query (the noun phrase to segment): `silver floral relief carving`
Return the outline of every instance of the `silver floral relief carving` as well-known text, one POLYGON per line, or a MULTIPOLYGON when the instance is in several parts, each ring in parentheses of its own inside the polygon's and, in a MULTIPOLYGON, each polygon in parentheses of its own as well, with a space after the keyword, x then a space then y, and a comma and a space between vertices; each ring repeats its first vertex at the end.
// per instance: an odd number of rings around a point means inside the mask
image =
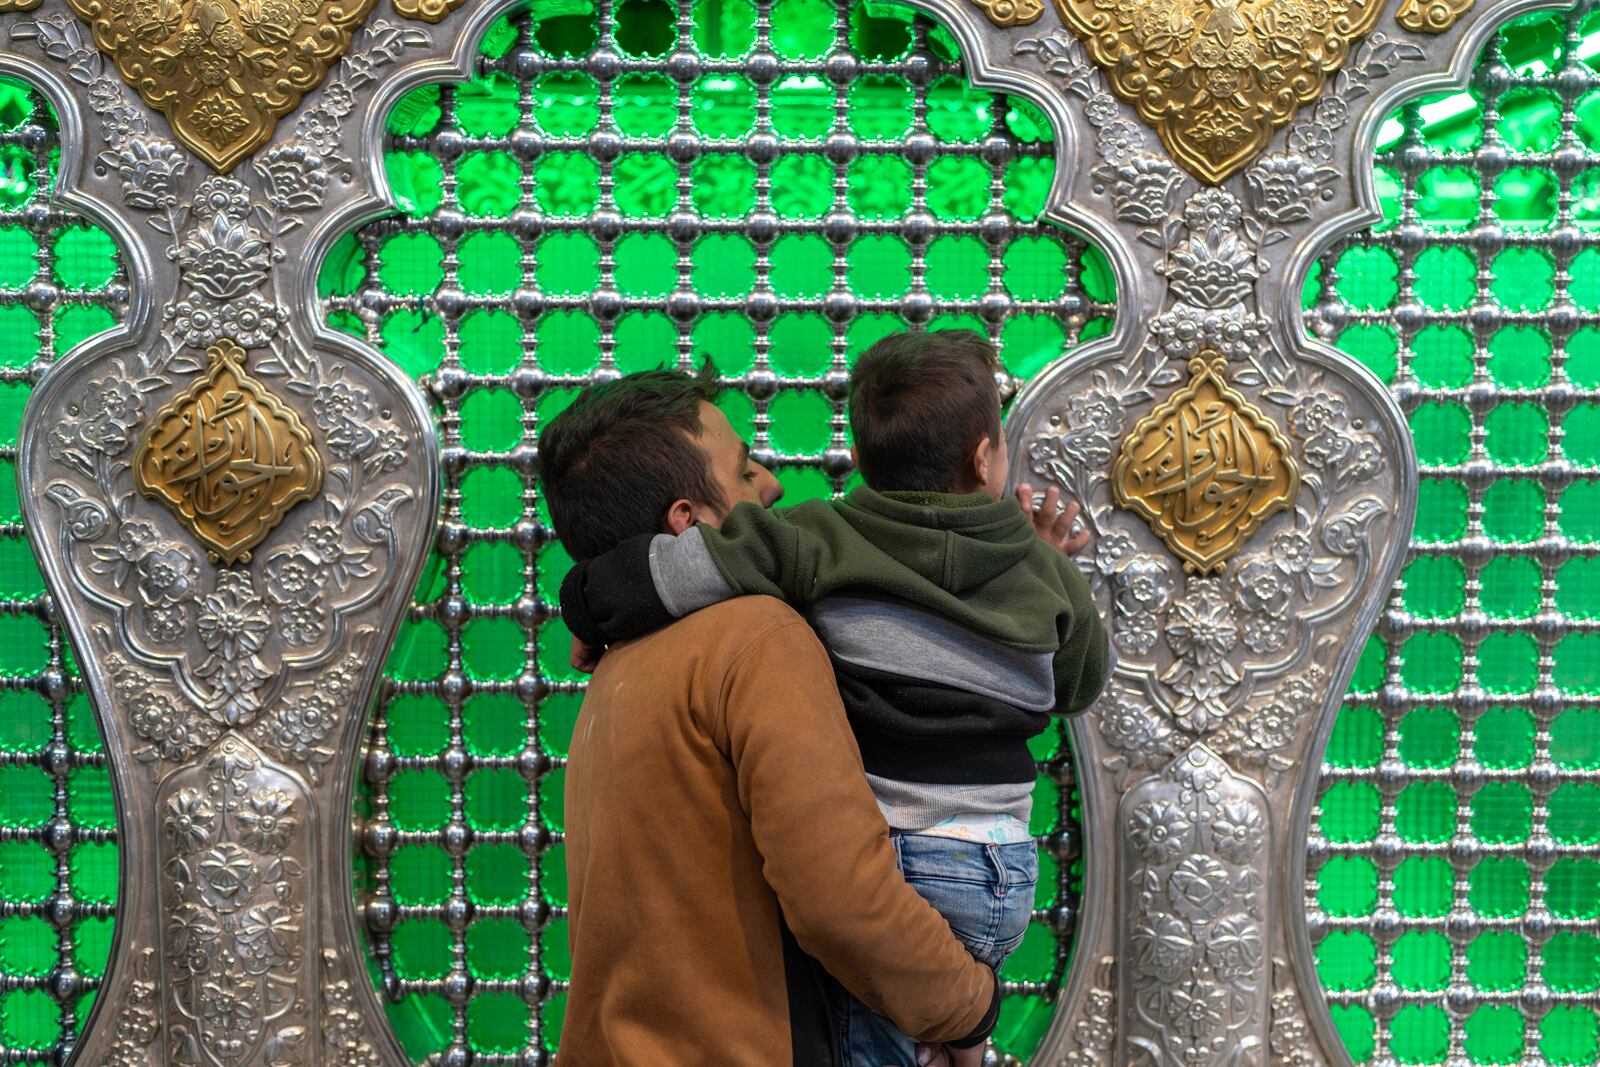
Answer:
POLYGON ((1269 1022, 1263 995, 1270 981, 1266 947, 1272 828, 1266 793, 1258 784, 1237 774, 1203 744, 1187 749, 1158 775, 1145 779, 1122 796, 1117 815, 1121 850, 1120 996, 1124 1007, 1114 1063, 1184 1064, 1190 1067, 1259 1062, 1266 1047, 1269 1022))
POLYGON ((349 863, 352 777, 367 704, 425 552, 438 501, 432 416, 414 384, 376 355, 310 322, 312 266, 338 234, 325 222, 352 206, 382 207, 368 183, 372 109, 386 80, 438 59, 429 32, 375 17, 274 140, 224 177, 170 137, 95 48, 84 26, 53 0, 38 10, 7 25, 13 49, 78 100, 84 165, 61 170, 61 187, 114 204, 136 294, 129 332, 97 339, 50 368, 25 411, 20 466, 28 525, 88 682, 110 751, 125 869, 118 919, 119 945, 74 1056, 80 1062, 117 1067, 164 1063, 210 1067, 399 1067, 407 1061, 384 1022, 356 940, 349 863))
POLYGON ((163 831, 160 837, 161 903, 166 918, 161 943, 168 972, 163 991, 168 1054, 172 1063, 231 1065, 253 1062, 284 1063, 286 1052, 302 1041, 315 1003, 315 960, 306 960, 305 941, 314 939, 319 915, 304 859, 313 853, 311 798, 295 779, 273 768, 245 741, 232 735, 218 744, 202 765, 186 767, 167 777, 156 797, 163 831))
MULTIPOLYGON (((1007 421, 1021 477, 1057 485, 1081 499, 1095 549, 1080 563, 1109 625, 1117 664, 1104 694, 1071 731, 1085 796, 1086 841, 1118 859, 1086 874, 1082 956, 1117 959, 1116 995, 1108 1000, 1097 968, 1076 963, 1065 984, 1063 1014, 1040 1050, 1060 1064, 1086 1060, 1074 1028, 1109 1004, 1114 1043, 1104 1063, 1321 1065, 1344 1057, 1316 983, 1295 877, 1310 793, 1330 718, 1401 555, 1415 500, 1415 468, 1404 420, 1386 393, 1347 357, 1306 341, 1295 319, 1306 269, 1335 217, 1356 220, 1350 174, 1370 148, 1372 110, 1385 83, 1425 73, 1438 54, 1403 36, 1387 16, 1351 50, 1322 93, 1235 173, 1211 183, 1197 180, 1113 91, 1076 36, 1063 31, 984 34, 985 83, 1047 100, 1058 125, 1067 122, 1052 209, 1106 245, 1127 300, 1112 338, 1084 346, 1027 384, 1007 421)), ((1163 15, 1155 8, 1133 20, 1141 41, 1160 37, 1163 15)))

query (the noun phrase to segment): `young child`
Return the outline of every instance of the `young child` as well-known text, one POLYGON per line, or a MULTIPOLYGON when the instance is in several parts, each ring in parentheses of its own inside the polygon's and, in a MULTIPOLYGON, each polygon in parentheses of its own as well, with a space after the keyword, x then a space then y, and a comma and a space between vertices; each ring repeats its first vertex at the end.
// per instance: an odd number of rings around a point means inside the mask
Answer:
MULTIPOLYGON (((1049 716, 1079 713, 1096 699, 1109 673, 1108 638, 1083 577, 1062 551, 1068 521, 1054 523, 1055 493, 1043 517, 1003 493, 1009 471, 992 347, 977 334, 963 331, 890 336, 865 351, 852 373, 849 406, 856 462, 867 484, 835 502, 816 501, 769 511, 746 503, 733 508, 719 529, 700 524, 680 535, 640 536, 573 568, 561 590, 563 613, 575 638, 594 647, 646 633, 711 603, 742 594, 778 596, 806 614, 828 648, 869 780, 889 826, 905 877, 945 918, 977 959, 997 968, 1021 940, 1031 915, 1038 860, 1028 827, 1036 765, 1026 742, 1046 727, 1049 716)), ((845 1061, 859 1067, 915 1066, 913 1042, 851 997, 840 1012, 845 1061)))

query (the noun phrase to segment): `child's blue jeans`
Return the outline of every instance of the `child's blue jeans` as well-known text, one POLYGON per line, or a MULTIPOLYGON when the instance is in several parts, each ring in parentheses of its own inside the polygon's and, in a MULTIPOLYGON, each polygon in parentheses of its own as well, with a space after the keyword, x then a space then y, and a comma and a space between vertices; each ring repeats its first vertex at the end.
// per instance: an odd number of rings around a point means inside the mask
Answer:
MULTIPOLYGON (((948 920, 953 931, 977 960, 997 969, 1021 941, 1030 920, 1038 874, 1037 850, 1032 841, 1009 844, 990 844, 922 834, 891 833, 904 879, 948 920)), ((898 1030, 893 1023, 841 990, 844 1003, 837 1014, 843 1061, 848 1067, 917 1067, 913 1040, 898 1030)))

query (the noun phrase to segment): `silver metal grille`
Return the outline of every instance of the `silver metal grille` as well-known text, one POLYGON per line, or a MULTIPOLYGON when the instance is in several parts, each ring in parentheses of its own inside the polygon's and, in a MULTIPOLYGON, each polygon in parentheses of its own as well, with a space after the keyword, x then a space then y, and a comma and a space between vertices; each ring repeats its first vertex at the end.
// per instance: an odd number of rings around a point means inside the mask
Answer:
MULTIPOLYGON (((815 9, 832 15, 832 31, 806 59, 775 39, 771 4, 754 6, 751 52, 735 59, 701 51, 692 3, 676 7, 676 49, 654 58, 628 54, 628 7, 598 6, 592 50, 563 57, 527 22, 516 25, 514 45, 482 63, 482 77, 515 80, 520 118, 503 138, 467 134, 458 115, 462 89, 447 86, 437 100, 440 118, 425 135, 395 137, 395 151, 427 153, 442 164, 441 203, 431 214, 374 222, 358 234, 366 280, 356 292, 329 297, 330 310, 358 316, 371 342, 385 344, 384 322, 395 312, 421 312, 442 322, 443 363, 428 379, 442 416, 445 489, 437 597, 417 603, 412 619, 434 624, 448 663, 433 678, 392 682, 382 700, 368 762, 372 815, 365 838, 375 893, 366 911, 386 991, 448 1017, 445 1061, 536 1062, 554 1037, 553 1006, 563 991, 564 911, 560 888, 559 782, 564 745, 551 739, 551 715, 566 716, 583 685, 565 670, 566 632, 552 616, 552 596, 566 565, 542 520, 534 484, 537 426, 563 392, 619 373, 618 343, 629 314, 667 311, 673 334, 658 359, 687 366, 700 348, 696 326, 730 311, 751 323, 749 368, 723 367, 728 390, 747 398, 752 446, 789 484, 790 498, 841 491, 851 476, 843 401, 852 356, 886 329, 962 320, 994 336, 1014 370, 1042 365, 1113 308, 1088 298, 1079 275, 1087 252, 1081 239, 1040 221, 1017 217, 1008 178, 1018 160, 1049 164, 1049 141, 1025 138, 1013 102, 967 91, 979 125, 970 136, 943 136, 929 95, 960 76, 960 66, 924 19, 900 23, 904 54, 864 55, 857 44, 872 21, 867 9, 843 2, 815 9), (462 323, 487 310, 514 315, 524 331, 516 365, 500 373, 471 372, 461 361, 462 323), (526 815, 515 829, 475 830, 467 810, 472 775, 482 769, 514 769, 527 783, 526 815), (501 605, 475 604, 463 587, 464 554, 484 543, 510 544, 524 563, 520 596, 501 605), (594 291, 566 294, 541 289, 540 240, 570 232, 589 236, 599 251, 594 291), (488 218, 462 207, 462 160, 486 151, 518 161, 518 202, 488 218), (490 233, 514 237, 521 254, 521 279, 507 294, 469 294, 462 279, 467 241, 490 233), (597 121, 583 137, 543 133, 539 80, 553 74, 592 79, 597 121), (524 973, 490 980, 473 976, 473 929, 490 919, 516 920, 531 934, 524 973), (389 242, 409 234, 430 234, 442 247, 440 282, 425 293, 408 295, 383 288, 389 242), (517 520, 497 529, 475 526, 464 510, 464 483, 488 466, 515 470, 523 501, 517 520), (697 133, 699 89, 716 77, 751 86, 752 125, 747 135, 717 140, 697 133), (476 753, 466 735, 473 699, 496 694, 515 698, 525 718, 519 753, 476 753), (471 678, 472 626, 483 619, 513 619, 528 651, 515 678, 471 678), (448 718, 448 740, 438 754, 397 755, 390 741, 395 703, 406 696, 432 699, 448 718), (487 846, 516 847, 529 861, 526 894, 515 902, 475 903, 472 853, 487 846), (540 160, 568 151, 593 162, 597 197, 581 211, 553 211, 536 177, 540 160), (560 313, 582 316, 597 327, 598 364, 581 374, 554 370, 537 325, 560 313), (908 209, 879 219, 862 212, 854 163, 869 158, 902 161, 909 180, 908 209), (395 828, 393 783, 403 774, 442 776, 448 792, 448 819, 435 827, 395 828), (404 849, 433 849, 448 857, 449 892, 433 904, 404 903, 395 889, 394 858, 404 849), (658 136, 629 135, 619 99, 630 77, 669 78, 675 115, 658 136), (440 921, 449 931, 451 965, 437 977, 407 975, 400 943, 406 923, 440 921), (772 349, 785 319, 825 324, 829 359, 810 373, 783 371, 772 349), (521 998, 529 1008, 522 1050, 484 1041, 474 1034, 474 1014, 490 992, 521 998), (639 235, 665 236, 674 253, 668 294, 628 288, 626 242, 639 235), (504 452, 471 447, 475 397, 515 395, 521 426, 504 452), (795 292, 776 276, 786 237, 825 242, 829 258, 821 292, 795 292), (632 155, 670 159, 673 192, 654 208, 627 203, 618 171, 632 155), (724 160, 749 162, 754 185, 749 211, 731 215, 707 196, 700 167, 724 160), (736 292, 708 288, 701 275, 708 242, 731 236, 752 249, 751 270, 736 292), (904 135, 878 141, 860 135, 863 85, 908 97, 904 135), (779 114, 785 92, 823 85, 832 114, 820 139, 794 135, 779 114), (1038 240, 1057 247, 1050 299, 1028 299, 1007 254, 1038 240), (791 210, 780 185, 794 160, 820 161, 832 189, 820 211, 791 210), (952 238, 978 244, 984 261, 977 291, 961 293, 938 276, 938 255, 952 238), (905 262, 904 293, 872 292, 859 253, 876 243, 905 262), (979 161, 987 184, 972 210, 952 210, 947 168, 952 160, 979 161), (799 416, 782 410, 792 398, 805 398, 828 424, 826 437, 796 445, 799 416), (1032 352, 1007 325, 1043 318, 1056 325, 1055 343, 1032 352)), ((1074 919, 1073 868, 1077 860, 1070 768, 1060 737, 1051 737, 1039 830, 1057 872, 1036 930, 1050 945, 1043 969, 1007 984, 1010 1005, 1012 1046, 1031 1048, 1049 1015, 1047 999, 1059 982, 1074 919)))
POLYGON ((1334 1014, 1353 1056, 1381 1063, 1591 1063, 1597 990, 1593 862, 1600 834, 1594 812, 1595 602, 1587 566, 1600 555, 1594 420, 1597 386, 1586 336, 1600 320, 1593 295, 1595 154, 1588 109, 1599 85, 1581 6, 1560 17, 1535 16, 1502 29, 1482 55, 1469 93, 1414 101, 1390 120, 1394 135, 1375 161, 1388 204, 1388 221, 1329 250, 1321 259, 1320 293, 1308 317, 1318 333, 1364 358, 1391 386, 1414 425, 1424 481, 1412 559, 1363 661, 1330 748, 1311 842, 1307 908, 1334 1014))

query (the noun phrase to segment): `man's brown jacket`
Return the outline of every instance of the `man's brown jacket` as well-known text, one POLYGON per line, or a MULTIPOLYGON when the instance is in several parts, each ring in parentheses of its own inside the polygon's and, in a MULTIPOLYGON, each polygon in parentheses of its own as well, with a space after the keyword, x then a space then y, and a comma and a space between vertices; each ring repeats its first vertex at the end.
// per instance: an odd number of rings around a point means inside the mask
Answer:
POLYGON ((745 597, 711 607, 608 652, 591 682, 575 729, 565 783, 572 975, 557 1067, 826 1067, 837 1060, 819 964, 868 1005, 920 1040, 971 1043, 992 1029, 999 1004, 995 976, 953 937, 945 920, 903 881, 840 702, 826 654, 806 622, 775 598, 745 597))

